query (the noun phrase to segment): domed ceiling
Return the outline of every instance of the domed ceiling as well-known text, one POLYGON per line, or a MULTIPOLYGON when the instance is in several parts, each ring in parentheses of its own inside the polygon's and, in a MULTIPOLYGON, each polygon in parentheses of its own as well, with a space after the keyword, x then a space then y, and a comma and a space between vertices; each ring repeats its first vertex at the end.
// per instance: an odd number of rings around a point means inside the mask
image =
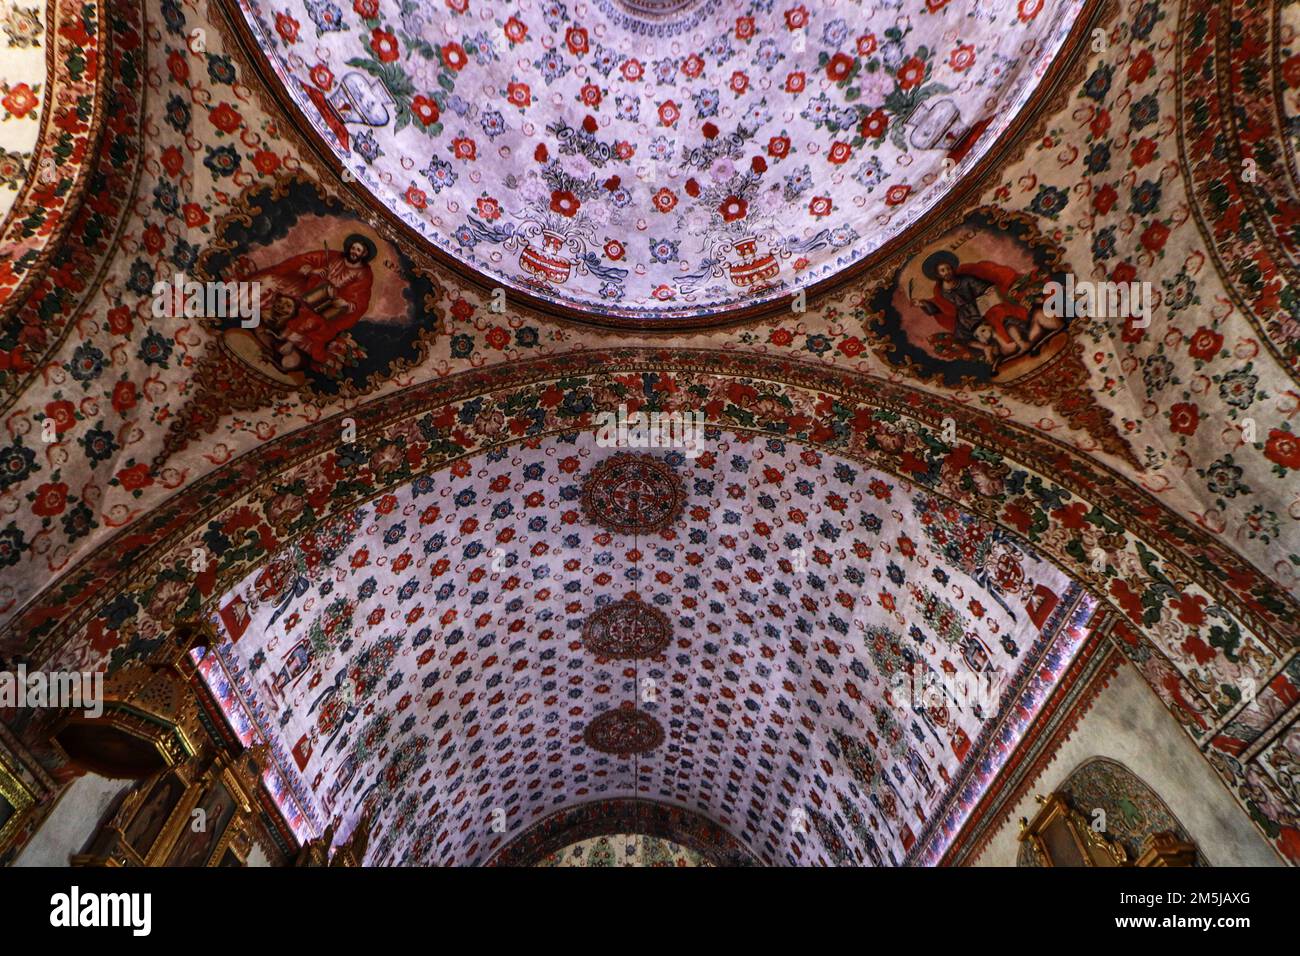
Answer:
POLYGON ((477 0, 282 0, 240 0, 249 27, 295 108, 352 179, 435 249, 481 274, 486 283, 596 321, 698 325, 790 294, 862 264, 935 206, 1019 118, 1079 14, 1082 0, 1027 0, 999 5, 970 0, 814 3, 743 0, 612 0, 494 3, 477 0))
MULTIPOLYGON (((764 863, 897 863, 938 858, 1083 641, 1096 601, 1054 565, 939 497, 863 465, 776 439, 720 431, 694 460, 672 451, 645 461, 647 470, 672 476, 682 492, 604 468, 613 456, 588 432, 543 439, 458 462, 305 535, 217 601, 214 622, 228 640, 207 667, 243 734, 270 741, 295 810, 316 830, 340 816, 347 830, 367 805, 376 811, 371 863, 446 865, 484 863, 549 815, 609 799, 653 800, 704 816, 764 863), (611 516, 651 515, 654 522, 619 532, 606 531, 611 516), (604 496, 591 484, 608 480, 617 486, 604 496), (665 640, 627 649, 648 633, 665 640)), ((303 500, 287 492, 281 506, 298 509, 303 500)))

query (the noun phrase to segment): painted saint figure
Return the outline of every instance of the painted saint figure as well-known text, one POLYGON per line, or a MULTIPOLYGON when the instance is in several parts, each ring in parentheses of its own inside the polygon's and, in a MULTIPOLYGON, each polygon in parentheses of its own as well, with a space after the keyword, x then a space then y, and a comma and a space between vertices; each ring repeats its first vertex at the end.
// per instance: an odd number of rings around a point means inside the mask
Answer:
POLYGON ((352 233, 344 241, 342 251, 325 249, 303 253, 244 276, 244 280, 260 282, 263 314, 271 317, 254 331, 281 372, 299 371, 308 361, 320 368, 341 360, 346 349, 340 337, 363 317, 369 304, 373 280, 370 263, 377 251, 374 242, 361 234, 352 233))
POLYGON ((932 297, 916 302, 909 282, 908 297, 912 304, 937 320, 946 332, 934 337, 936 346, 942 350, 946 339, 960 348, 977 352, 991 366, 996 367, 999 362, 1034 350, 1040 342, 1063 325, 1061 320, 1048 315, 1036 304, 1026 309, 1026 288, 1035 279, 1007 266, 987 260, 963 264, 953 252, 942 250, 929 255, 922 265, 922 273, 935 283, 932 297))

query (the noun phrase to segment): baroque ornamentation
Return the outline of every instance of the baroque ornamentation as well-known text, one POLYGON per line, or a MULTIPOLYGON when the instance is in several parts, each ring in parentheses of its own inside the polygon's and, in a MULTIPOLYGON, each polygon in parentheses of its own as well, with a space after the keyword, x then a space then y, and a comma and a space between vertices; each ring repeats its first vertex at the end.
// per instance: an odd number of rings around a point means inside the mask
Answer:
POLYGON ((583 731, 583 741, 591 748, 602 753, 621 755, 644 754, 657 748, 663 744, 665 737, 664 729, 658 720, 641 710, 629 707, 619 707, 607 711, 594 718, 583 731))
POLYGON ((582 500, 584 517, 609 531, 628 534, 650 534, 662 531, 676 520, 686 498, 685 487, 673 467, 664 460, 649 454, 619 453, 596 465, 583 481, 582 500))
POLYGON ((638 599, 625 599, 599 608, 588 617, 582 628, 583 645, 586 649, 599 657, 623 660, 653 658, 662 653, 671 640, 672 626, 668 616, 657 608, 638 599))

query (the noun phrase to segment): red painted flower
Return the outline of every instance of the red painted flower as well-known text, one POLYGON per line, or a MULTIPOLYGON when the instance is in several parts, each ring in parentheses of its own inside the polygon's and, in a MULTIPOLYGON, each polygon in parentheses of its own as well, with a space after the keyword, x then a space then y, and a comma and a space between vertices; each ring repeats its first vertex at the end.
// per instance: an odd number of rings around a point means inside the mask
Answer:
POLYGON ((1099 214, 1104 215, 1108 213, 1118 199, 1118 195, 1115 189, 1108 183, 1098 189, 1094 197, 1093 204, 1095 209, 1099 214))
POLYGON ((46 483, 39 486, 35 494, 35 499, 32 505, 33 513, 41 517, 52 517, 65 511, 68 487, 65 483, 59 482, 57 483, 46 483))
POLYGON ((1172 431, 1179 434, 1190 435, 1194 434, 1199 424, 1199 408, 1193 403, 1177 403, 1172 406, 1170 413, 1170 427, 1172 431))
POLYGON ((586 115, 582 123, 582 128, 586 133, 594 135, 598 129, 598 124, 595 118, 590 115, 586 115))
POLYGON ((827 157, 829 162, 836 165, 840 165, 846 162, 851 158, 852 152, 850 144, 842 141, 838 141, 832 144, 827 157))
POLYGON ((44 410, 47 418, 53 421, 56 434, 60 435, 74 427, 76 423, 75 410, 73 404, 65 399, 48 403, 44 410))
POLYGON ((658 115, 662 126, 672 126, 676 123, 680 116, 680 109, 673 101, 669 100, 661 104, 658 108, 658 115))
POLYGON ((511 16, 504 25, 503 29, 507 38, 512 45, 522 42, 526 39, 528 32, 528 27, 520 20, 516 16, 511 16))
POLYGON ((620 68, 620 72, 625 80, 631 82, 639 81, 644 74, 644 68, 639 60, 633 58, 624 62, 620 68))
POLYGON ((1270 460, 1282 466, 1286 469, 1300 469, 1300 442, 1295 435, 1290 432, 1279 429, 1271 429, 1265 447, 1265 456, 1270 460))
POLYGON ((1027 22, 1035 18, 1042 8, 1044 0, 1019 0, 1018 7, 1018 13, 1019 19, 1023 22, 1027 22))
POLYGON ((599 106, 602 100, 602 94, 600 88, 594 84, 587 83, 583 86, 579 93, 579 101, 588 107, 595 108, 599 106))
POLYGON ((828 215, 832 212, 833 206, 832 200, 827 197, 815 197, 810 201, 809 208, 809 213, 815 217, 820 218, 828 215))
POLYGON ((411 112, 422 125, 428 126, 437 122, 440 116, 439 108, 434 100, 424 95, 416 95, 411 102, 411 112))
POLYGON ((1290 57, 1283 63, 1281 72, 1284 80, 1289 87, 1293 88, 1300 87, 1300 54, 1295 54, 1290 57))
POLYGON ((806 85, 806 75, 801 71, 796 71, 788 74, 785 85, 785 91, 789 93, 796 94, 803 92, 806 85))
POLYGON ((417 209, 422 210, 427 207, 427 197, 424 191, 413 184, 410 184, 404 195, 404 199, 408 204, 417 209))
POLYGON ((677 205, 678 201, 677 195, 666 187, 661 187, 652 198, 652 202, 656 209, 661 213, 668 213, 677 205))
POLYGON ((475 141, 467 137, 456 137, 452 143, 452 150, 454 157, 462 161, 472 161, 476 159, 476 145, 475 141))
POLYGON ((1130 65, 1128 72, 1128 77, 1131 83, 1138 84, 1144 81, 1150 74, 1154 65, 1154 58, 1149 50, 1143 49, 1130 65))
POLYGON ((578 26, 572 26, 567 29, 565 39, 566 45, 571 53, 575 55, 581 55, 589 51, 588 35, 586 29, 578 26))
POLYGON ((761 156, 755 155, 751 160, 751 168, 753 172, 760 175, 766 172, 767 168, 768 168, 766 160, 761 156))
POLYGON ((174 80, 180 84, 187 84, 189 77, 189 72, 188 65, 183 54, 174 49, 168 56, 167 60, 168 70, 174 80))
POLYGON ((298 32, 300 25, 298 21, 286 13, 276 13, 276 28, 277 32, 286 44, 296 43, 298 38, 298 32))
POLYGON ((1142 245, 1151 252, 1159 252, 1165 244, 1169 235, 1169 228, 1159 221, 1154 221, 1143 233, 1140 240, 1142 245))
POLYGON ((907 184, 896 184, 888 189, 885 197, 887 205, 892 206, 900 205, 907 199, 911 191, 911 186, 907 184))
POLYGON ((1199 360, 1207 361, 1216 356, 1223 344, 1224 338, 1221 334, 1202 326, 1191 338, 1188 349, 1190 355, 1199 360))
POLYGON ((469 7, 469 0, 446 0, 446 5, 454 12, 460 14, 468 13, 469 7))
POLYGON ((969 44, 960 44, 950 53, 949 64, 956 72, 963 72, 973 66, 976 60, 974 45, 969 44))
POLYGON ((899 68, 897 75, 900 89, 904 91, 910 90, 920 85, 924 78, 925 72, 925 65, 918 57, 912 57, 899 68))
POLYGON ((149 465, 141 463, 123 469, 117 473, 116 478, 124 489, 128 491, 134 491, 142 489, 152 484, 153 480, 149 472, 149 465))
POLYGON ((507 86, 507 101, 513 105, 521 109, 525 108, 531 104, 531 90, 528 84, 520 82, 510 82, 507 86))
POLYGON ((499 218, 501 214, 500 207, 498 201, 494 198, 486 196, 481 196, 476 201, 476 208, 478 213, 481 218, 488 222, 492 222, 499 218))
POLYGON ((743 94, 749 88, 749 78, 745 72, 738 70, 733 72, 729 82, 730 89, 737 95, 743 94))
POLYGON ((829 61, 826 68, 828 78, 833 82, 840 82, 848 78, 854 64, 854 59, 841 52, 837 52, 829 61))
POLYGON ((119 414, 123 413, 135 407, 138 400, 137 388, 133 382, 126 380, 122 380, 115 384, 112 395, 112 405, 119 414))
POLYGON ((619 141, 615 143, 614 150, 615 154, 620 160, 625 161, 630 160, 635 153, 635 147, 629 141, 619 141))
POLYGON ((196 203, 187 203, 182 208, 183 217, 187 226, 191 228, 196 228, 205 224, 209 221, 209 217, 205 211, 196 203))
POLYGON ((108 325, 111 332, 118 335, 124 335, 131 332, 133 325, 132 314, 127 306, 119 306, 109 310, 107 314, 108 325))
POLYGON ((747 201, 735 196, 729 196, 719 205, 718 210, 725 222, 733 222, 745 217, 747 213, 747 201))
POLYGON ((702 132, 706 139, 715 139, 719 131, 716 125, 711 122, 706 122, 702 128, 702 132))
POLYGON ((604 252, 607 258, 613 261, 621 261, 625 256, 625 248, 622 242, 615 239, 608 239, 604 245, 604 252))
POLYGON ((1154 158, 1157 150, 1157 145, 1154 139, 1148 138, 1142 138, 1135 144, 1131 153, 1132 160, 1136 166, 1140 167, 1144 166, 1154 158))
POLYGON ((699 184, 694 178, 690 178, 686 182, 684 187, 686 192, 690 197, 694 198, 698 197, 701 191, 699 184))
POLYGON ((451 42, 441 47, 441 54, 444 64, 450 69, 458 72, 468 65, 468 57, 460 42, 451 42))
POLYGON ((787 156, 790 150, 791 140, 786 136, 783 135, 770 138, 767 148, 768 154, 778 160, 787 156))
POLYGON ((325 91, 329 91, 332 87, 334 82, 334 76, 331 70, 325 64, 318 64, 310 70, 310 75, 312 81, 317 87, 325 91))
POLYGON ((888 126, 888 116, 883 109, 877 109, 863 118, 860 128, 860 132, 865 139, 878 139, 884 136, 888 126))
POLYGON ((741 16, 736 19, 735 26, 735 37, 740 40, 750 40, 755 34, 755 22, 753 16, 741 16))
POLYGON ((375 19, 378 15, 378 0, 354 0, 354 9, 363 19, 375 19))
POLYGON ((254 155, 253 160, 253 164, 260 174, 267 175, 273 173, 280 167, 281 163, 279 156, 273 152, 266 150, 258 150, 254 155))
POLYGON ((566 190, 554 190, 551 197, 550 209, 566 217, 572 217, 579 211, 581 204, 577 197, 571 192, 566 190))
POLYGON ((401 52, 394 35, 379 28, 373 28, 369 46, 381 62, 391 62, 396 60, 401 52))
POLYGON ((702 73, 705 65, 703 59, 696 53, 691 53, 682 63, 680 68, 682 73, 689 78, 698 78, 702 73))
POLYGON ((534 155, 535 162, 542 163, 547 162, 549 154, 545 143, 541 143, 535 148, 534 155))
POLYGON ((878 47, 877 37, 873 33, 868 33, 858 38, 856 45, 857 51, 860 56, 867 57, 874 53, 878 47))
POLYGON ((10 89, 0 102, 8 112, 16 118, 23 118, 39 105, 40 101, 27 83, 19 83, 10 89))
POLYGON ((790 9, 785 12, 784 16, 788 29, 792 31, 803 28, 808 24, 809 18, 808 12, 804 6, 801 5, 790 9))

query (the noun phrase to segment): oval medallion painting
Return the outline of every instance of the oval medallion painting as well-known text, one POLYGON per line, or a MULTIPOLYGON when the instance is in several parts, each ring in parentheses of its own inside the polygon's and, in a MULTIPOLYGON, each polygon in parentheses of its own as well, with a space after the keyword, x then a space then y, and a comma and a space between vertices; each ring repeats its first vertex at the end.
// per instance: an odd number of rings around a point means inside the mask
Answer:
POLYGON ((266 73, 319 150, 332 155, 354 182, 449 263, 472 269, 486 288, 503 288, 537 308, 600 325, 671 328, 727 322, 862 265, 936 206, 998 141, 1017 130, 1080 14, 1084 0, 814 3, 809 0, 592 0, 585 2, 460 3, 405 0, 239 0, 249 39, 264 52, 266 73))
POLYGON ((671 623, 664 612, 639 600, 622 600, 598 609, 589 616, 583 627, 583 644, 591 652, 601 657, 616 659, 636 659, 653 657, 661 653, 668 645, 671 638, 671 623))
POLYGON ((584 740, 587 745, 600 752, 621 755, 639 754, 655 749, 663 743, 665 734, 661 724, 653 717, 639 710, 629 707, 622 707, 604 712, 590 722, 584 732, 584 740))

